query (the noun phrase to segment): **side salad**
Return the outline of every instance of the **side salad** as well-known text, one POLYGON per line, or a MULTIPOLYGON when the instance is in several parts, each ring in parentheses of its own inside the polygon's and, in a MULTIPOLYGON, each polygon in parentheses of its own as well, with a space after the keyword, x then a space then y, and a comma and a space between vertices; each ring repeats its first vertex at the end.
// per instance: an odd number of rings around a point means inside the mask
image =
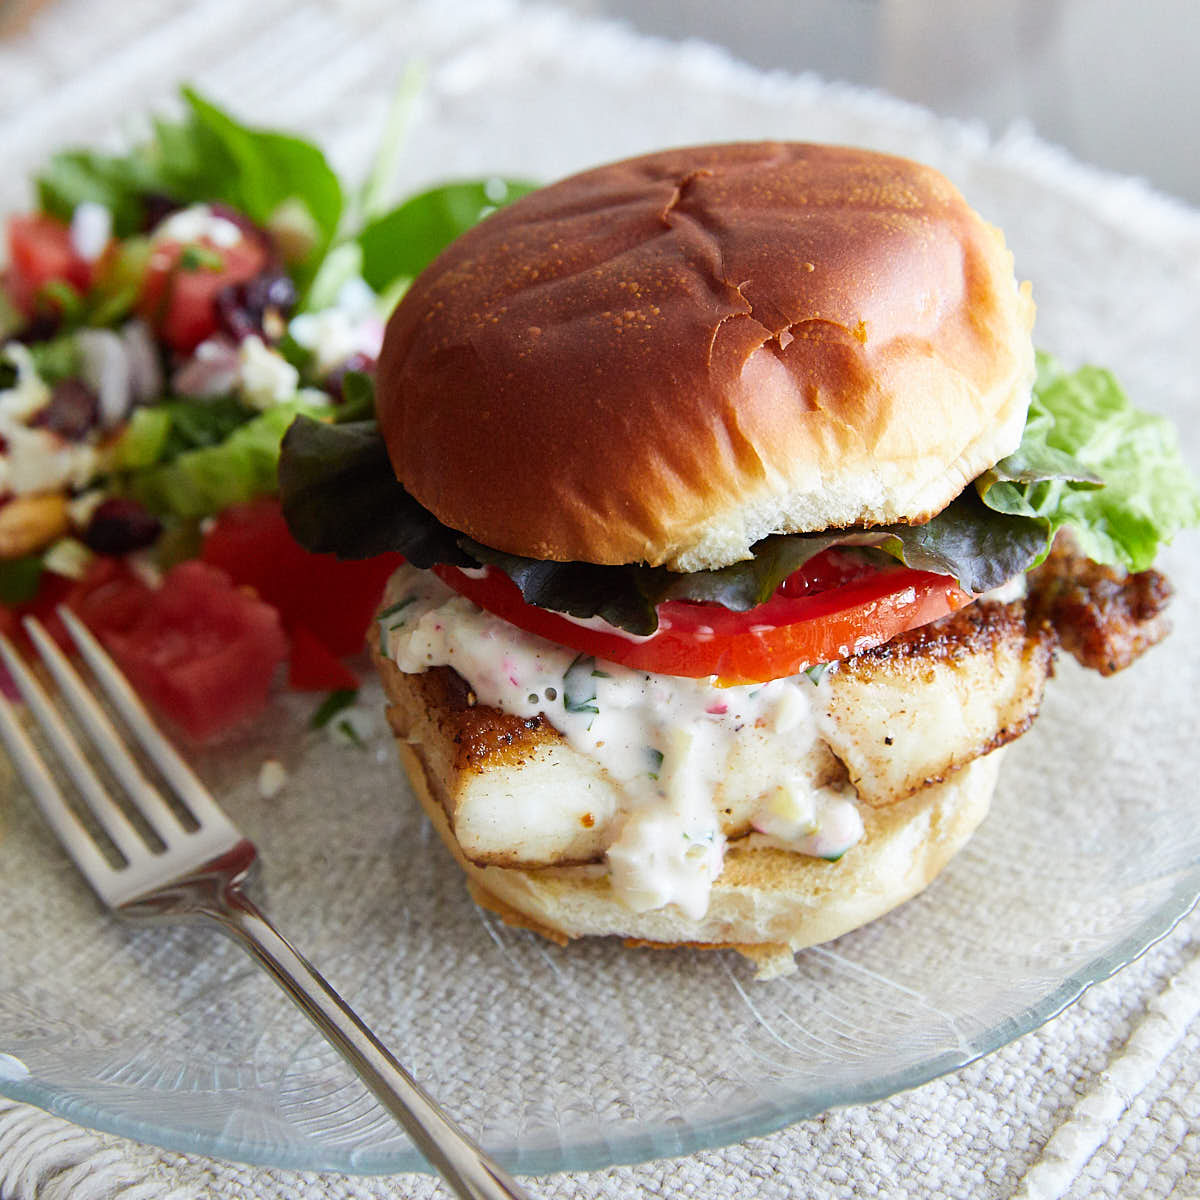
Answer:
POLYGON ((5 223, 7 263, 0 275, 0 630, 20 641, 22 616, 32 612, 57 632, 56 607, 67 603, 97 630, 142 694, 194 739, 211 739, 261 709, 281 663, 293 688, 342 694, 358 687, 348 656, 358 651, 396 554, 347 563, 305 550, 291 537, 276 500, 279 442, 297 415, 328 426, 373 418, 373 371, 387 313, 412 277, 462 230, 530 186, 503 179, 461 181, 429 189, 384 212, 370 199, 384 191, 376 171, 358 195, 346 190, 317 146, 291 135, 247 127, 191 89, 183 91, 184 117, 154 122, 152 138, 124 155, 70 149, 54 156, 34 182, 37 206, 5 223))

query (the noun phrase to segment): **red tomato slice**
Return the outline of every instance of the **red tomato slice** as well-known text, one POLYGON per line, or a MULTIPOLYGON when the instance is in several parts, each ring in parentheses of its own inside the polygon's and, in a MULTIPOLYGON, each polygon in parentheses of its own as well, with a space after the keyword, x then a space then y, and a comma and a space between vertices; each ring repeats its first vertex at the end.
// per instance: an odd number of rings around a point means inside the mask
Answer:
POLYGON ((746 612, 735 612, 718 605, 671 601, 658 605, 659 630, 647 639, 582 625, 560 614, 526 604, 514 582, 495 568, 479 579, 447 565, 433 568, 443 581, 476 604, 523 629, 582 652, 638 670, 687 677, 716 677, 725 685, 753 683, 794 674, 813 665, 838 659, 874 646, 962 607, 972 599, 952 578, 898 566, 880 570, 833 550, 817 557, 790 578, 768 602, 746 612))
POLYGON ((138 306, 139 311, 156 329, 167 343, 179 352, 188 353, 217 330, 216 296, 224 287, 245 281, 260 273, 268 263, 268 251, 256 237, 247 236, 230 247, 217 248, 206 242, 201 242, 202 258, 212 260, 193 267, 186 266, 182 260, 187 247, 172 241, 159 241, 152 251, 138 306))
POLYGON ((359 684, 357 676, 310 631, 304 625, 296 625, 291 628, 291 646, 288 671, 288 686, 296 690, 307 691, 357 690, 359 684))
POLYGON ((378 607, 386 581, 404 559, 396 553, 358 561, 344 561, 328 554, 313 554, 299 545, 291 535, 276 498, 264 498, 224 510, 216 519, 202 546, 201 558, 227 571, 237 582, 253 588, 265 600, 278 609, 288 630, 302 626, 335 657, 355 653, 363 648, 366 631, 378 607))
POLYGON ((7 280, 7 289, 16 306, 29 317, 45 306, 40 296, 46 284, 56 281, 66 282, 81 293, 87 292, 93 280, 94 266, 78 255, 72 245, 69 226, 45 213, 12 216, 6 225, 10 264, 7 280))
POLYGON ((131 578, 94 589, 76 606, 82 619, 91 624, 141 696, 194 739, 204 741, 259 713, 266 705, 275 669, 286 656, 288 643, 275 610, 232 582, 227 574, 205 563, 189 560, 169 571, 160 589, 152 591, 131 578))

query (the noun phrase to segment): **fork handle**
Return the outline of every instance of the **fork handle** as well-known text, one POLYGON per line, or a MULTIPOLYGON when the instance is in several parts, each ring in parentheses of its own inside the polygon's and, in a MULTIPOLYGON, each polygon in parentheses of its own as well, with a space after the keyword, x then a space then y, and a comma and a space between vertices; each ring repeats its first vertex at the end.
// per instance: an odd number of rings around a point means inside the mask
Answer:
POLYGON ((353 1068, 384 1107, 399 1121, 422 1153, 463 1200, 531 1200, 527 1193, 459 1128, 392 1055, 313 966, 298 953, 236 885, 224 890, 223 903, 204 911, 257 960, 353 1068))

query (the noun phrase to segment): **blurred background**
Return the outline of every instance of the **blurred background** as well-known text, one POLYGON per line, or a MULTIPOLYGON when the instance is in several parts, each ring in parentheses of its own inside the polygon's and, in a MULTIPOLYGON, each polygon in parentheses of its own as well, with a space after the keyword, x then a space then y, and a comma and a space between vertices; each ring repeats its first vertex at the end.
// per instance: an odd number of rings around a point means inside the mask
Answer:
POLYGON ((1100 166, 1145 178, 1160 189, 1195 204, 1200 203, 1200 3, 1196 0, 738 0, 556 0, 562 7, 617 18, 643 31, 671 39, 697 38, 724 45, 740 58, 761 67, 801 72, 877 87, 945 115, 980 121, 997 135, 1016 121, 1027 121, 1041 136, 1100 166))
MULTIPOLYGON (((1143 177, 1161 191, 1200 205, 1200 75, 1200 0, 737 0, 543 0, 544 5, 614 19, 661 38, 715 42, 754 66, 843 80, 880 89, 947 115, 981 123, 994 135, 1022 122, 1081 159, 1115 171, 1143 177)), ((29 27, 40 10, 65 0, 0 0, 0 38, 29 27)), ((111 13, 126 38, 167 16, 154 4, 131 0, 111 13)), ((324 0, 330 10, 369 10, 372 0, 324 0)), ((164 10, 203 12, 204 0, 188 4, 168 3, 164 10)), ((70 46, 55 49, 69 79, 70 46)), ((0 79, 0 98, 19 81, 0 79)), ((20 61, 5 68, 20 74, 20 61)))

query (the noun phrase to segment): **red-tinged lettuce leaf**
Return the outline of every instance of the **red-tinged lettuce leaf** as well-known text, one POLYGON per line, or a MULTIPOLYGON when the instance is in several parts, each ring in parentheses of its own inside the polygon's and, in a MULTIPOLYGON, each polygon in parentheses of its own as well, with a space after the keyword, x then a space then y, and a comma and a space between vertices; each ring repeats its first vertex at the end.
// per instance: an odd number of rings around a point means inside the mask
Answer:
POLYGON ((583 619, 598 617, 639 637, 655 633, 658 623, 654 599, 642 591, 639 585, 643 576, 654 574, 646 569, 630 566, 604 566, 581 562, 556 562, 531 559, 499 552, 464 538, 460 544, 481 564, 499 568, 516 583, 526 603, 583 619))
POLYGON ((342 558, 355 559, 398 550, 416 566, 428 567, 438 563, 466 566, 479 565, 458 547, 459 534, 444 526, 413 499, 396 479, 382 438, 374 421, 348 422, 334 425, 300 417, 290 426, 282 441, 279 468, 279 492, 284 513, 294 537, 310 551, 333 553, 342 558))
POLYGON ((969 488, 938 515, 922 525, 892 525, 879 530, 888 536, 882 547, 915 569, 953 576, 966 591, 978 594, 998 587, 1043 559, 1049 547, 1048 523, 1039 518, 1000 513, 986 507, 973 489, 969 488))
POLYGON ((495 566, 514 580, 527 603, 583 619, 599 617, 636 635, 650 635, 657 627, 656 605, 667 599, 718 604, 735 611, 746 611, 766 601, 786 578, 813 557, 834 545, 879 546, 916 569, 952 575, 968 590, 982 593, 1027 569, 1046 551, 1048 533, 1045 520, 993 512, 971 489, 926 525, 773 536, 755 545, 753 558, 721 569, 684 574, 642 565, 604 566, 579 562, 552 562, 515 556, 483 546, 441 523, 408 494, 395 477, 381 436, 373 421, 328 425, 301 417, 284 438, 280 464, 280 496, 292 533, 307 549, 352 558, 397 550, 419 568, 445 563, 462 567, 495 566))
POLYGON ((1058 528, 1069 524, 1090 557, 1140 570, 1149 565, 1161 540, 1200 519, 1200 493, 1180 458, 1173 430, 1164 420, 1135 411, 1108 373, 1090 367, 1070 375, 1042 357, 1036 394, 1022 445, 926 524, 772 536, 755 545, 751 559, 717 570, 683 574, 637 564, 614 566, 533 560, 486 548, 441 524, 395 481, 378 429, 371 423, 331 427, 308 421, 285 438, 281 475, 285 510, 301 543, 351 557, 397 549, 417 565, 496 566, 511 577, 528 603, 583 619, 599 617, 634 634, 647 635, 657 629, 656 605, 667 599, 719 604, 743 612, 765 602, 793 571, 834 545, 876 546, 913 568, 953 576, 966 591, 978 594, 999 586, 1042 561, 1058 528))

